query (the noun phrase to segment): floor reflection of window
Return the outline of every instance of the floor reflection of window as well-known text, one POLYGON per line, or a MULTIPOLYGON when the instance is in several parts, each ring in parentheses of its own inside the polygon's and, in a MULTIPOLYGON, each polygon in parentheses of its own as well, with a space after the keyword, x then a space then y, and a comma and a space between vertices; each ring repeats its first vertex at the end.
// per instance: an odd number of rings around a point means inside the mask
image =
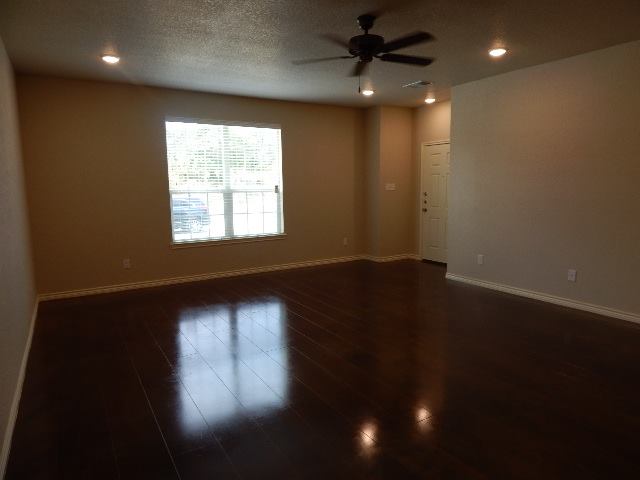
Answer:
MULTIPOLYGON (((259 415, 268 415, 270 411, 282 408, 288 395, 288 385, 286 343, 286 311, 277 299, 266 299, 234 305, 224 304, 188 309, 181 313, 179 327, 181 334, 177 340, 178 351, 185 357, 179 357, 176 363, 177 371, 189 392, 184 391, 180 400, 184 404, 190 404, 193 398, 209 425, 229 420, 240 412, 259 415), (273 355, 278 361, 273 361, 265 354, 273 355)), ((186 408, 184 421, 189 422, 186 408)))

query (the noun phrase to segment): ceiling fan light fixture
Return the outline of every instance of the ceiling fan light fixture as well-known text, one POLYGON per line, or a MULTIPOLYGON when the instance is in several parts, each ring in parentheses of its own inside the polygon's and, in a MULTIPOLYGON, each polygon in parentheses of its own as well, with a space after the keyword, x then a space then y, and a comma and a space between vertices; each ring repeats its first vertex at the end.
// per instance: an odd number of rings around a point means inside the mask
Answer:
POLYGON ((113 65, 119 63, 120 59, 118 56, 110 54, 105 54, 101 56, 101 58, 105 63, 113 65))
POLYGON ((429 105, 430 105, 436 102, 435 91, 435 87, 433 83, 434 82, 429 82, 427 86, 427 91, 426 96, 424 102, 429 105))
POLYGON ((500 48, 494 48, 490 50, 489 51, 489 55, 493 57, 500 57, 506 54, 508 50, 502 47, 498 47, 500 48))
POLYGON ((361 94, 368 97, 373 95, 375 92, 374 90, 370 89, 363 89, 362 91, 361 89, 361 94))

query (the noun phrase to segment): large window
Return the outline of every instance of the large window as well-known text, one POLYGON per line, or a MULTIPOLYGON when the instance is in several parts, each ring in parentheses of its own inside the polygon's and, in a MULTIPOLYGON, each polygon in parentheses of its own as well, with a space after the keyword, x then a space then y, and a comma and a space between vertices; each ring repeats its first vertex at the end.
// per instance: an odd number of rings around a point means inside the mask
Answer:
POLYGON ((247 126, 189 121, 165 121, 173 243, 182 243, 277 235, 284 232, 282 204, 281 132, 279 127, 247 126))

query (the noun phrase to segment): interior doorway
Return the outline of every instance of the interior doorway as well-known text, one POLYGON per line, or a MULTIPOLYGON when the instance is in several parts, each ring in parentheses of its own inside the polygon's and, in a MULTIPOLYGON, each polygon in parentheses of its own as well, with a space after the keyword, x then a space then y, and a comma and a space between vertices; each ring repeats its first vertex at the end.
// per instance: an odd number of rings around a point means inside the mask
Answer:
POLYGON ((420 225, 420 251, 422 259, 443 263, 447 263, 447 231, 448 209, 448 189, 450 169, 450 141, 441 142, 427 143, 422 144, 421 153, 420 225))

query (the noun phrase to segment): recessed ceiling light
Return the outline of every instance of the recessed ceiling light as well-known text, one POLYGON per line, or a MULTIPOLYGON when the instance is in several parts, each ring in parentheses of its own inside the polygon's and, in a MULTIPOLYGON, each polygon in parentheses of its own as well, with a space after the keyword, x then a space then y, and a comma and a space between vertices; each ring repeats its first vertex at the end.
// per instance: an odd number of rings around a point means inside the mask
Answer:
POLYGON ((508 51, 504 48, 494 48, 489 51, 489 55, 493 56, 494 57, 500 57, 506 54, 507 52, 508 51))
POLYGON ((371 96, 375 93, 374 90, 368 89, 364 89, 361 91, 362 95, 367 96, 371 96))
POLYGON ((111 64, 115 64, 119 63, 120 59, 120 57, 112 55, 104 55, 100 58, 106 63, 111 64))
POLYGON ((430 104, 432 104, 436 102, 436 99, 431 97, 429 97, 425 99, 425 103, 430 104))

